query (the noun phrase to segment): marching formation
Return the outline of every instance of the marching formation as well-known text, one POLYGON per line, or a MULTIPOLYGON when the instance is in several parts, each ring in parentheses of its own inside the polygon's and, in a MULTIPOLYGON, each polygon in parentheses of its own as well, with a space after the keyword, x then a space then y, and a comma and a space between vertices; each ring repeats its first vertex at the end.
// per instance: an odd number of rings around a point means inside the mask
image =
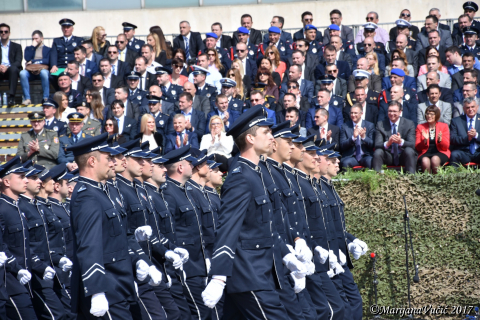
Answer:
POLYGON ((274 125, 260 104, 241 114, 226 134, 233 138, 239 152, 231 161, 225 181, 217 163, 203 151, 187 145, 160 156, 160 148, 150 150, 149 143, 135 139, 120 145, 106 133, 85 139, 68 147, 78 168, 70 173, 65 163, 47 169, 30 161, 21 163, 18 155, 1 167, 0 219, 2 235, 0 305, 0 319, 337 319, 362 319, 362 300, 350 270, 353 266, 350 254, 356 259, 368 251, 367 245, 347 232, 343 203, 330 180, 339 172, 339 154, 323 140, 300 136, 298 125, 291 127, 289 121, 274 125))

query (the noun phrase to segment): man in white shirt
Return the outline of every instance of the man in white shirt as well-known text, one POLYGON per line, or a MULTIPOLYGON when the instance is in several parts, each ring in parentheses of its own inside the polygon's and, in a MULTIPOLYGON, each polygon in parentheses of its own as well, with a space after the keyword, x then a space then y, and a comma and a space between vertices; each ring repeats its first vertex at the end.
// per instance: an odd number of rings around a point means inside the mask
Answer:
POLYGON ((67 65, 66 71, 68 74, 71 80, 71 88, 75 90, 79 91, 79 84, 81 81, 81 77, 79 73, 79 63, 76 61, 69 61, 67 65))
POLYGON ((147 71, 153 74, 155 74, 155 68, 157 67, 161 67, 162 65, 155 61, 154 58, 155 58, 154 51, 152 46, 148 44, 146 44, 142 46, 141 51, 141 55, 147 59, 147 64, 146 62, 147 70, 147 71))
POLYGON ((317 135, 316 139, 319 140, 325 139, 327 144, 334 143, 336 144, 335 149, 338 150, 339 141, 340 133, 340 128, 332 124, 328 123, 329 116, 329 112, 324 108, 320 108, 315 111, 315 115, 314 117, 315 123, 318 127, 318 129, 312 128, 308 129, 308 136, 313 134, 317 135))
POLYGON ((118 134, 121 135, 122 135, 124 126, 125 117, 124 108, 122 108, 121 104, 117 103, 113 103, 111 107, 113 117, 114 117, 117 122, 118 126, 118 134))

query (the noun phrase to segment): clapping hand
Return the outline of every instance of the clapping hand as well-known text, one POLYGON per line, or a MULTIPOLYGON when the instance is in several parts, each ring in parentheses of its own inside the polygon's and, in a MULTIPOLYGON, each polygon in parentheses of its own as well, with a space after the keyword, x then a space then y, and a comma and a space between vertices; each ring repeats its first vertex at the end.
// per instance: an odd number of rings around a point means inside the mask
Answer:
POLYGON ((359 134, 362 139, 365 139, 366 135, 366 128, 360 128, 359 130, 359 134))
POLYGON ((184 146, 188 144, 188 135, 186 132, 184 135, 183 144, 184 146))
POLYGON ((191 130, 192 126, 190 120, 187 119, 185 124, 185 128, 188 130, 191 130))
POLYGON ((468 140, 470 141, 477 136, 475 135, 477 134, 475 129, 473 128, 469 130, 468 133, 468 140))
POLYGON ((429 139, 429 135, 427 131, 422 129, 422 135, 424 139, 424 140, 428 140, 429 139))
POLYGON ((442 132, 440 132, 442 131, 438 132, 437 138, 438 136, 438 142, 440 143, 442 140, 442 132))
POLYGON ((332 131, 330 129, 327 133, 327 135, 326 140, 329 141, 330 140, 332 135, 332 131))

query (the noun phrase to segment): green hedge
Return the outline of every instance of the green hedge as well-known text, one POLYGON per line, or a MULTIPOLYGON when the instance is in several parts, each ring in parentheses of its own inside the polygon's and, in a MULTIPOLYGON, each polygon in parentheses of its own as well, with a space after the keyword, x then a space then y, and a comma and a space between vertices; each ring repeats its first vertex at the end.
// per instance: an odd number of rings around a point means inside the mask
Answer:
MULTIPOLYGON (((416 284, 412 283, 412 307, 448 305, 480 306, 480 198, 474 194, 479 187, 480 171, 469 169, 454 170, 446 169, 435 175, 422 174, 402 175, 389 171, 382 175, 372 171, 362 172, 351 171, 337 177, 336 188, 346 204, 345 213, 348 231, 367 243, 370 251, 377 253, 378 293, 378 306, 407 307, 407 286, 405 268, 405 259, 403 221, 404 207, 402 195, 406 196, 410 217, 410 221, 420 278, 420 283, 416 284)), ((372 266, 371 259, 366 255, 354 262, 353 274, 364 300, 364 318, 372 318, 368 307, 374 303, 372 266)), ((459 316, 441 316, 442 319, 464 319, 459 316)), ((413 277, 413 265, 410 254, 409 260, 411 267, 410 279, 413 277)))

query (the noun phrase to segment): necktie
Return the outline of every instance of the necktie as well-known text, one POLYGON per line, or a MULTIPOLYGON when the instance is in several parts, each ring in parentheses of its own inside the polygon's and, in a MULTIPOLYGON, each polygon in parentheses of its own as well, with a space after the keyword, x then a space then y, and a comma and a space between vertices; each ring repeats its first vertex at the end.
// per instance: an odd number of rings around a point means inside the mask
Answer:
POLYGON ((78 143, 77 142, 77 137, 75 134, 73 137, 74 144, 78 143))
MULTIPOLYGON (((399 154, 398 145, 397 143, 393 143, 392 145, 393 153, 393 162, 395 166, 398 166, 399 162, 399 154)), ((397 134, 396 126, 398 125, 394 124, 393 125, 393 131, 392 133, 393 135, 397 134)))
POLYGON ((80 74, 83 76, 85 76, 85 68, 84 64, 81 64, 80 67, 80 74))
POLYGON ((326 140, 325 133, 325 129, 323 126, 321 129, 321 136, 323 136, 326 140))
POLYGON ((186 56, 187 60, 190 59, 189 44, 188 38, 185 35, 184 38, 185 44, 185 48, 186 56))
MULTIPOLYGON (((361 142, 360 135, 358 135, 355 142, 355 151, 356 155, 355 156, 357 161, 359 162, 361 160, 362 156, 361 142)), ((358 126, 357 124, 356 129, 358 126)))
POLYGON ((116 118, 117 122, 117 126, 120 127, 120 119, 118 118, 116 118))
POLYGON ((166 95, 166 90, 165 86, 161 86, 161 90, 163 95, 166 95))
MULTIPOLYGON (((475 139, 471 139, 473 140, 470 140, 470 144, 469 149, 471 154, 474 154, 475 152, 475 139)), ((473 119, 470 119, 470 123, 469 130, 473 129, 473 119)))
POLYGON ((112 65, 112 72, 114 75, 118 75, 116 73, 116 65, 112 65))

